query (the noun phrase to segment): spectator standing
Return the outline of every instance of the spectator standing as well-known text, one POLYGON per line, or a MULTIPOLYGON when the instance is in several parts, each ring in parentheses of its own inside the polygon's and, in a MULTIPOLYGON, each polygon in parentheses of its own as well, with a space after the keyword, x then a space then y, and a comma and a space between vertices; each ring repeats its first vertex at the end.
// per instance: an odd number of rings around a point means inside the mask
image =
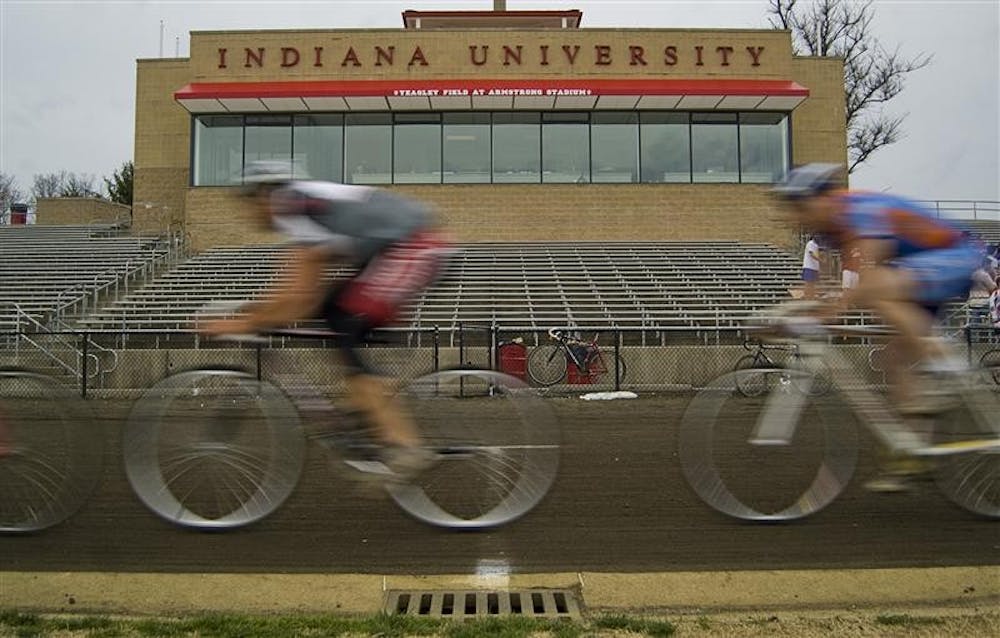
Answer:
POLYGON ((809 237, 804 250, 802 270, 802 277, 804 284, 804 298, 809 299, 815 299, 817 295, 816 288, 821 266, 820 247, 814 235, 809 237))
POLYGON ((861 255, 860 250, 856 247, 852 247, 843 255, 842 276, 842 289, 845 291, 856 287, 859 280, 861 263, 861 255))

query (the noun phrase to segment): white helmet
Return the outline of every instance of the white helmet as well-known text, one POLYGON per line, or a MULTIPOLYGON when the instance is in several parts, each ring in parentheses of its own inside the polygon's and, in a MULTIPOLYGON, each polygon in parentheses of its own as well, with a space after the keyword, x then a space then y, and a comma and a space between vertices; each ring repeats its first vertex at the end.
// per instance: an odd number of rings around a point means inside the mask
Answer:
POLYGON ((788 172, 784 180, 773 187, 771 192, 780 197, 793 200, 810 197, 841 186, 843 182, 844 166, 840 164, 826 163, 810 163, 795 168, 788 172))

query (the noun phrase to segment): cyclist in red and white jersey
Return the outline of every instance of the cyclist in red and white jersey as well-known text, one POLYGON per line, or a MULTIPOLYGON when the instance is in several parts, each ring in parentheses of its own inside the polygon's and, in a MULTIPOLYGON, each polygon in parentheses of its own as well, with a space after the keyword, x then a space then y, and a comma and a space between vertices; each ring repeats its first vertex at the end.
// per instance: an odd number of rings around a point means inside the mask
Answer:
POLYGON ((405 476, 426 466, 429 453, 420 448, 418 431, 407 413, 391 400, 387 380, 375 372, 356 351, 372 329, 392 323, 403 304, 432 283, 441 269, 450 245, 435 228, 432 212, 420 203, 377 188, 310 180, 293 176, 293 164, 279 160, 248 163, 243 180, 246 195, 253 200, 260 224, 285 234, 293 244, 286 267, 287 280, 269 296, 246 307, 247 315, 209 322, 202 329, 207 334, 249 333, 320 315, 336 335, 337 348, 346 364, 346 380, 352 405, 372 424, 385 447, 380 472, 405 476), (331 262, 345 263, 358 269, 352 277, 329 284, 324 282, 324 269, 331 262))

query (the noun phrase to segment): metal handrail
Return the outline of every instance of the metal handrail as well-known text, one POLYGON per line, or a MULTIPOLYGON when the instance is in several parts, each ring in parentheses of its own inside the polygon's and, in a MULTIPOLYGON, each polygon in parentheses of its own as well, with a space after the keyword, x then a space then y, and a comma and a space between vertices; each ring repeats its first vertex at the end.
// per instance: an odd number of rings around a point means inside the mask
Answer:
POLYGON ((967 220, 1000 221, 1000 201, 992 200, 918 200, 919 203, 934 211, 938 217, 960 220, 967 220))

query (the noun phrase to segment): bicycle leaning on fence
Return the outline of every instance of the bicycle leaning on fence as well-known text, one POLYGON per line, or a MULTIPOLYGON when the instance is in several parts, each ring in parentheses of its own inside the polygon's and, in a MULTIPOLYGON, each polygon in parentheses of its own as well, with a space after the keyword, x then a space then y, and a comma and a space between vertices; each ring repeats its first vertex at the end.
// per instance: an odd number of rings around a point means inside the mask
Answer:
POLYGON ((599 333, 595 333, 592 340, 584 340, 573 337, 561 330, 553 328, 547 332, 551 342, 538 345, 529 353, 527 363, 528 376, 533 383, 542 386, 552 386, 562 381, 570 374, 571 366, 575 376, 586 379, 592 383, 597 383, 607 374, 612 375, 612 381, 619 383, 625 378, 626 369, 624 362, 617 353, 606 353, 598 344, 599 333))
MULTIPOLYGON (((210 366, 171 375, 144 393, 133 409, 124 430, 123 449, 127 477, 140 500, 160 517, 183 527, 211 529, 239 528, 270 515, 293 492, 304 465, 306 440, 316 441, 358 479, 365 465, 377 459, 381 446, 371 429, 345 413, 301 374, 273 375, 273 382, 246 370, 210 366)), ((473 529, 498 526, 524 515, 542 499, 554 481, 559 461, 559 426, 554 414, 541 397, 520 380, 494 370, 458 369, 433 372, 405 383, 391 400, 402 401, 418 428, 423 447, 433 452, 433 465, 402 483, 385 482, 383 486, 402 509, 421 521, 441 527, 473 529)), ((327 338, 334 335, 325 331, 278 330, 254 339, 257 344, 268 335, 327 338)))
POLYGON ((805 517, 827 506, 843 491, 856 469, 858 454, 857 423, 864 427, 889 454, 930 464, 939 490, 958 506, 990 518, 1000 518, 1000 394, 987 390, 978 369, 957 369, 953 365, 931 375, 943 409, 939 415, 905 419, 889 406, 888 399, 863 380, 866 373, 835 347, 830 347, 828 337, 833 334, 870 338, 882 332, 866 327, 827 327, 781 315, 765 329, 798 340, 804 366, 788 371, 795 384, 774 384, 766 396, 748 398, 737 390, 738 372, 726 373, 698 393, 685 411, 679 434, 679 455, 684 476, 697 495, 707 504, 728 516, 755 521, 781 521, 805 517), (832 387, 830 393, 821 396, 807 390, 818 378, 812 366, 823 362, 832 387))
MULTIPOLYGON (((760 339, 745 339, 743 347, 751 353, 740 357, 734 366, 736 389, 746 397, 760 396, 777 384, 799 384, 799 377, 787 371, 803 368, 804 363, 797 344, 793 343, 768 343, 760 339), (779 352, 787 355, 786 362, 780 362, 769 353, 779 352)), ((809 384, 808 391, 817 394, 824 394, 830 390, 829 375, 821 369, 816 369, 817 375, 809 384)), ((823 367, 822 363, 811 362, 813 366, 823 367)))
POLYGON ((73 515, 85 502, 98 482, 102 472, 105 433, 92 418, 80 395, 52 377, 20 369, 3 367, 0 371, 0 533, 36 532, 58 524, 73 515))

